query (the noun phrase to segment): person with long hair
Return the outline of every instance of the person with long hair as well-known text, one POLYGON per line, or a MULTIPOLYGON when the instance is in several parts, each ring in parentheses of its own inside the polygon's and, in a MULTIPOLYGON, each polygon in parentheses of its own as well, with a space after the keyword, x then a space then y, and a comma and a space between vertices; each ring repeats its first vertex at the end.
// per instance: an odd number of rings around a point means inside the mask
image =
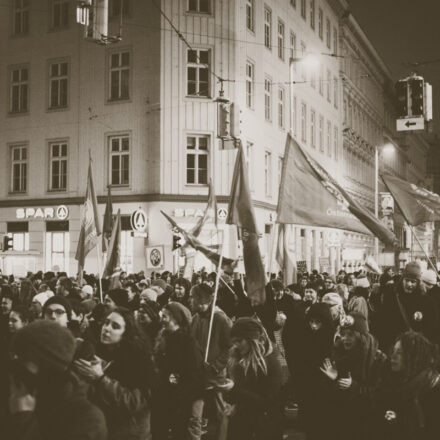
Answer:
POLYGON ((436 367, 438 363, 438 353, 436 347, 420 334, 412 331, 408 331, 397 338, 392 350, 390 361, 384 370, 374 396, 374 416, 373 425, 375 429, 373 439, 378 440, 436 440, 440 438, 440 419, 439 415, 440 401, 440 375, 436 367))
POLYGON ((154 369, 151 352, 143 339, 132 314, 128 309, 120 308, 114 308, 106 317, 102 326, 100 340, 96 347, 97 357, 91 362, 81 359, 74 362, 76 371, 91 382, 91 400, 105 413, 109 435, 109 440, 147 440, 151 439, 150 426, 150 394, 151 386, 154 381, 154 369))
POLYGON ((278 440, 282 438, 282 403, 280 394, 282 386, 282 369, 276 351, 265 330, 260 322, 252 318, 240 318, 234 324, 231 331, 232 344, 229 365, 229 371, 232 380, 225 382, 222 390, 227 391, 226 398, 234 407, 230 421, 228 440, 278 440))
POLYGON ((325 359, 321 368, 322 373, 329 379, 333 389, 329 409, 332 414, 332 422, 329 428, 331 438, 342 440, 362 440, 368 438, 368 416, 371 412, 371 393, 377 383, 381 366, 385 360, 385 356, 378 348, 378 343, 375 337, 368 332, 367 323, 363 315, 354 312, 345 316, 339 327, 335 340, 332 357, 325 359))

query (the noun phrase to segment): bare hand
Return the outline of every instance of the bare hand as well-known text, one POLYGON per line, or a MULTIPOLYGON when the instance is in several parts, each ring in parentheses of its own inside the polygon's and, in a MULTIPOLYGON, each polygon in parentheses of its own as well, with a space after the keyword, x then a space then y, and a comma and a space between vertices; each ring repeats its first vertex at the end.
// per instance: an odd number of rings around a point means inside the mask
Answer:
POLYGON ((225 392, 232 390, 235 384, 233 380, 229 379, 225 379, 225 382, 220 384, 216 384, 216 386, 215 387, 221 391, 227 391, 225 392))
POLYGON ((95 356, 93 360, 89 361, 83 359, 75 360, 74 365, 79 373, 86 378, 92 380, 96 380, 100 378, 104 375, 103 364, 102 360, 95 356))
POLYGON ((29 393, 25 386, 21 381, 17 383, 14 379, 10 379, 10 388, 9 407, 11 414, 15 414, 23 412, 31 412, 35 410, 36 402, 35 396, 29 393))
POLYGON ((337 381, 338 385, 338 388, 342 390, 346 390, 350 388, 352 384, 352 381, 351 374, 349 373, 347 378, 342 378, 337 381))
POLYGON ((330 359, 326 358, 320 368, 321 372, 325 374, 330 380, 334 381, 337 379, 338 375, 338 371, 334 368, 330 359))

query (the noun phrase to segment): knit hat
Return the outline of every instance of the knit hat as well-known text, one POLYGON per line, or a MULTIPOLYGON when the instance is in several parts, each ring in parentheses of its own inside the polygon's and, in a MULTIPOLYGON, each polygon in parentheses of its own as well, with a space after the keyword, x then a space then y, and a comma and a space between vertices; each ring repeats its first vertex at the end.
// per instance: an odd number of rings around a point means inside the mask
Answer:
POLYGON ((121 307, 128 308, 128 304, 129 300, 127 291, 125 289, 119 288, 115 288, 117 289, 111 289, 107 294, 118 307, 121 307))
POLYGON ((201 283, 194 286, 191 290, 191 296, 200 304, 210 304, 213 299, 213 295, 214 293, 212 288, 206 284, 205 283, 201 283))
POLYGON ((62 306, 66 311, 68 321, 70 321, 72 316, 72 308, 70 303, 69 300, 62 296, 56 295, 50 298, 44 303, 43 310, 43 315, 47 309, 49 305, 54 304, 58 304, 62 306))
POLYGON ((333 283, 335 284, 336 282, 334 277, 330 275, 326 275, 324 278, 324 282, 328 280, 329 280, 333 283))
POLYGON ((264 328, 260 322, 253 318, 248 317, 244 317, 236 320, 232 327, 231 332, 231 338, 250 339, 258 339, 264 332, 264 328))
POLYGON ((407 278, 411 279, 420 280, 422 275, 422 270, 420 265, 416 262, 409 262, 406 266, 402 274, 402 278, 407 278))
POLYGON ((335 306, 339 306, 343 307, 343 301, 341 297, 338 293, 332 292, 325 294, 322 298, 321 302, 325 304, 328 304, 330 307, 335 306))
POLYGON ((35 362, 42 370, 52 372, 62 372, 66 370, 73 359, 76 348, 76 341, 69 330, 52 321, 42 320, 38 320, 31 323, 17 332, 14 343, 14 350, 17 355, 25 360, 29 360, 35 362))
POLYGON ((158 295, 157 291, 151 288, 147 288, 142 291, 141 294, 142 297, 146 296, 149 301, 151 301, 156 302, 157 300, 158 295))
POLYGON ((429 269, 423 272, 421 278, 422 281, 428 284, 433 285, 437 284, 437 276, 435 272, 433 270, 429 269))
POLYGON ((363 315, 357 312, 351 312, 342 319, 340 325, 342 329, 350 329, 358 332, 362 334, 368 334, 368 328, 367 321, 363 315))
POLYGON ((82 292, 88 296, 92 296, 93 294, 93 290, 92 286, 91 286, 87 284, 82 287, 82 292))
POLYGON ((142 304, 139 308, 139 311, 145 313, 153 322, 155 321, 159 321, 159 316, 160 306, 154 301, 150 301, 148 300, 142 304))
POLYGON ((171 315, 173 319, 180 327, 187 328, 190 326, 192 320, 192 316, 190 311, 185 306, 180 303, 176 302, 171 302, 164 306, 164 309, 168 310, 171 315))
POLYGON ((165 280, 161 279, 156 279, 152 284, 152 286, 156 286, 160 287, 164 291, 166 290, 167 284, 165 280))

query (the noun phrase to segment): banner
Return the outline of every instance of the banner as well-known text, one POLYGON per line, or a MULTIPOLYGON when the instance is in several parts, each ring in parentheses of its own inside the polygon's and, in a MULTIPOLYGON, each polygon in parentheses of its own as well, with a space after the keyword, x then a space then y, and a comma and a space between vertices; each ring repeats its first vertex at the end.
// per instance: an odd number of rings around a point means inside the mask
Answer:
POLYGON ((373 214, 350 197, 342 187, 311 156, 306 153, 288 133, 286 144, 277 210, 277 222, 295 224, 342 229, 367 234, 372 233, 387 245, 394 246, 396 239, 395 235, 384 226, 373 214))
POLYGON ((413 226, 417 226, 422 223, 440 220, 440 196, 423 188, 394 176, 387 174, 380 175, 402 213, 408 223, 413 226))
POLYGON ((108 192, 105 210, 103 223, 102 240, 102 248, 103 252, 107 252, 108 245, 112 231, 113 223, 112 205, 111 194, 111 188, 108 184, 108 192))
POLYGON ((278 237, 276 253, 276 259, 283 273, 283 284, 286 286, 297 282, 297 272, 295 250, 292 244, 293 229, 293 225, 287 224, 278 224, 278 237))
POLYGON ((103 276, 111 276, 116 268, 120 266, 121 247, 121 227, 120 208, 117 213, 116 219, 113 225, 113 229, 111 235, 108 247, 105 269, 104 270, 103 276))

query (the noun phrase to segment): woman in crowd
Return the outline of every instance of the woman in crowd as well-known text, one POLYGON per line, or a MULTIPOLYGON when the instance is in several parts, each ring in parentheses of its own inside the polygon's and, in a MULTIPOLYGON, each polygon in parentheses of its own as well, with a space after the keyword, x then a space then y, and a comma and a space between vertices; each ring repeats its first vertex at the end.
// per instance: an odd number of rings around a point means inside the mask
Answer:
POLYGON ((96 347, 98 356, 91 362, 82 359, 75 362, 75 368, 84 377, 91 381, 91 400, 103 411, 106 418, 110 440, 147 440, 151 439, 150 426, 150 392, 151 386, 154 381, 154 370, 151 353, 141 335, 134 318, 129 310, 121 308, 116 308, 107 315, 104 321, 101 332, 100 342, 96 347))
POLYGON ((229 369, 232 380, 225 383, 222 389, 227 392, 226 399, 234 405, 228 435, 228 440, 278 440, 282 438, 282 408, 280 396, 282 384, 282 371, 276 352, 265 330, 259 321, 252 318, 240 318, 234 324, 231 331, 232 344, 229 369))
POLYGON ((163 328, 158 336, 155 349, 155 354, 159 377, 157 387, 154 392, 153 401, 152 428, 154 440, 166 440, 170 429, 174 439, 184 440, 188 439, 195 440, 201 438, 202 413, 203 407, 201 400, 203 393, 203 362, 196 341, 190 334, 191 312, 182 304, 175 302, 170 302, 162 309, 162 318, 163 328))
POLYGON ((368 437, 368 416, 371 412, 371 392, 377 383, 380 369, 385 357, 378 349, 377 340, 368 332, 367 323, 364 316, 357 313, 351 313, 346 316, 340 325, 335 343, 332 359, 325 359, 321 371, 332 382, 332 398, 333 404, 328 408, 332 413, 332 426, 330 430, 330 438, 341 440, 362 440, 368 437))
POLYGON ((438 359, 436 347, 420 334, 412 331, 408 331, 399 337, 394 345, 389 363, 384 370, 381 380, 374 396, 374 440, 436 440, 440 438, 440 419, 439 415, 440 403, 440 375, 435 367, 438 359))
POLYGON ((158 333, 161 325, 160 320, 160 307, 155 301, 151 301, 147 300, 142 303, 138 309, 135 314, 137 322, 142 333, 145 338, 151 347, 153 347, 158 333))
POLYGON ((30 323, 34 318, 33 314, 28 307, 22 306, 16 306, 12 308, 12 309, 9 315, 9 323, 8 328, 11 335, 15 334, 16 332, 30 323))
POLYGON ((364 316, 368 324, 369 316, 369 310, 368 301, 370 289, 367 287, 356 286, 353 290, 350 296, 347 307, 347 311, 350 313, 351 312, 359 313, 364 316))
POLYGON ((191 282, 185 278, 181 277, 175 281, 174 290, 170 298, 170 302, 171 301, 179 302, 189 309, 189 296, 191 288, 191 282))

